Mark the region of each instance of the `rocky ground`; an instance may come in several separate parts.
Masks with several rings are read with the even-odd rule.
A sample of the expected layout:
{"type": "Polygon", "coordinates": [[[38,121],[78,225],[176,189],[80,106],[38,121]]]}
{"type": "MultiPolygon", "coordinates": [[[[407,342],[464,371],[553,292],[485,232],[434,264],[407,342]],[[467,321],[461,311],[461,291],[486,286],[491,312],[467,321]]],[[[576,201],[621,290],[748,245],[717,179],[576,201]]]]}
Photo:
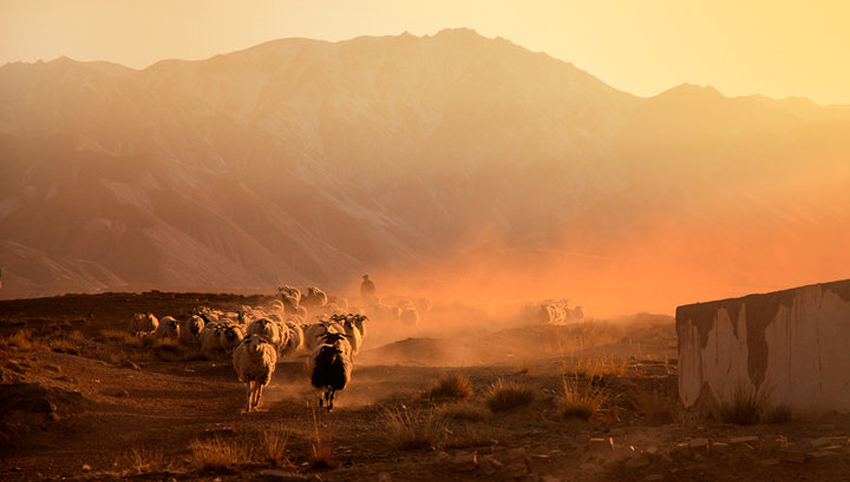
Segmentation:
{"type": "Polygon", "coordinates": [[[469,329],[448,329],[436,307],[417,330],[373,324],[355,366],[352,384],[338,396],[337,407],[331,414],[317,409],[300,359],[281,361],[258,413],[242,414],[245,394],[228,359],[205,360],[196,347],[138,339],[124,335],[131,315],[139,310],[180,316],[202,303],[226,309],[262,301],[258,296],[153,293],[111,294],[0,302],[0,481],[64,480],[285,481],[385,481],[477,480],[566,481],[850,481],[850,415],[833,413],[801,420],[796,414],[749,426],[722,422],[713,410],[684,410],[677,402],[675,329],[671,317],[643,315],[615,322],[591,321],[565,326],[514,326],[476,323],[469,329]],[[589,417],[567,417],[565,387],[597,403],[589,417]],[[468,393],[435,394],[434,385],[455,375],[468,382],[468,393]],[[512,399],[500,406],[492,402],[498,386],[515,388],[529,397],[512,399]]]}

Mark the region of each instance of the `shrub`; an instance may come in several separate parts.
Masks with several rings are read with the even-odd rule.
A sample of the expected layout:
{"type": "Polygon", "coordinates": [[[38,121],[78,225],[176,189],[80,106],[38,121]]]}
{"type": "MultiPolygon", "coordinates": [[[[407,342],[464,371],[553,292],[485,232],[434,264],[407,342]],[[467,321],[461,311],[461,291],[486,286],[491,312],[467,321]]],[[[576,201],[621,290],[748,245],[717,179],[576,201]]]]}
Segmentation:
{"type": "Polygon", "coordinates": [[[492,412],[497,413],[507,412],[528,406],[534,401],[535,395],[534,391],[528,386],[514,382],[508,382],[500,379],[491,386],[486,397],[485,402],[488,407],[492,412]]]}
{"type": "Polygon", "coordinates": [[[446,419],[455,420],[461,420],[473,422],[481,422],[487,419],[490,414],[482,408],[465,403],[456,403],[441,406],[437,411],[438,415],[446,419]]]}
{"type": "Polygon", "coordinates": [[[465,400],[470,398],[473,394],[473,390],[469,378],[459,373],[452,373],[443,376],[432,386],[425,393],[426,398],[437,400],[465,400]]]}
{"type": "Polygon", "coordinates": [[[287,431],[279,429],[271,429],[263,432],[261,442],[258,448],[259,453],[257,455],[267,461],[273,462],[276,466],[287,462],[286,450],[290,435],[287,431]]]}
{"type": "Polygon", "coordinates": [[[158,450],[151,450],[135,448],[125,456],[125,462],[130,468],[132,473],[139,474],[152,473],[161,472],[168,469],[163,452],[158,450]]]}
{"type": "Polygon", "coordinates": [[[250,459],[250,453],[245,443],[237,441],[225,441],[217,437],[204,441],[195,440],[190,445],[191,457],[191,461],[194,467],[198,470],[228,468],[250,459]]]}
{"type": "Polygon", "coordinates": [[[741,383],[736,386],[731,399],[721,401],[718,407],[718,411],[720,418],[723,422],[744,425],[750,425],[757,424],[766,405],[766,392],[759,393],[744,383],[741,383]]]}
{"type": "Polygon", "coordinates": [[[563,376],[562,383],[564,392],[559,409],[561,416],[566,419],[573,418],[577,418],[587,420],[599,411],[606,398],[599,388],[593,386],[592,380],[580,384],[577,380],[569,380],[563,376]]]}
{"type": "Polygon", "coordinates": [[[414,450],[432,447],[438,445],[446,425],[431,412],[415,411],[403,408],[387,411],[384,422],[385,436],[389,445],[398,450],[414,450]]]}

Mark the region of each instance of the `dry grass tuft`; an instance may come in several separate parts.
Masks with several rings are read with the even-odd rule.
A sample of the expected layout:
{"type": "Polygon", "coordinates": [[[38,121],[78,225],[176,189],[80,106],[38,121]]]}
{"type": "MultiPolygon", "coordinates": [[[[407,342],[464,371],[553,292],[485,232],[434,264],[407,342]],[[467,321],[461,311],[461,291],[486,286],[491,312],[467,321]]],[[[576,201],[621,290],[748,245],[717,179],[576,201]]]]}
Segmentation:
{"type": "Polygon", "coordinates": [[[134,474],[159,473],[170,469],[170,464],[166,464],[166,458],[161,450],[151,450],[135,448],[124,457],[126,466],[130,467],[130,471],[134,474]]]}
{"type": "Polygon", "coordinates": [[[190,445],[191,456],[190,461],[196,470],[220,469],[227,468],[243,463],[250,460],[250,451],[245,443],[238,441],[225,441],[217,437],[204,441],[195,440],[190,445]]]}
{"type": "Polygon", "coordinates": [[[779,404],[777,405],[767,407],[762,415],[761,420],[764,423],[777,424],[790,422],[793,418],[793,412],[791,406],[787,404],[779,404]]]}
{"type": "Polygon", "coordinates": [[[429,399],[440,401],[441,400],[466,400],[470,398],[474,392],[469,379],[465,375],[458,373],[451,373],[443,376],[432,386],[425,392],[425,397],[429,399]]]}
{"type": "Polygon", "coordinates": [[[5,339],[4,343],[8,345],[16,348],[22,350],[28,350],[33,348],[32,335],[28,330],[19,330],[19,331],[5,339]]]}
{"type": "Polygon", "coordinates": [[[722,400],[718,405],[718,413],[722,422],[742,425],[753,425],[758,423],[762,413],[767,406],[767,399],[766,392],[759,393],[745,384],[743,383],[737,385],[731,398],[727,400],[722,400]]]}
{"type": "Polygon", "coordinates": [[[290,435],[290,432],[280,429],[268,429],[263,432],[260,445],[258,447],[258,457],[263,459],[276,465],[288,464],[288,458],[286,455],[286,450],[290,435]]]}
{"type": "Polygon", "coordinates": [[[480,407],[471,405],[467,403],[457,403],[440,406],[437,410],[437,415],[449,420],[461,420],[473,422],[483,422],[490,416],[489,412],[480,407]]]}
{"type": "Polygon", "coordinates": [[[404,408],[387,411],[384,422],[385,436],[389,445],[398,450],[415,450],[433,447],[438,445],[445,429],[445,423],[432,412],[415,411],[404,408]]]}
{"type": "Polygon", "coordinates": [[[605,401],[605,396],[600,389],[592,385],[592,379],[580,383],[577,379],[569,379],[563,376],[562,383],[564,392],[559,409],[561,416],[566,419],[577,418],[584,420],[589,420],[593,415],[599,411],[605,401]]]}
{"type": "Polygon", "coordinates": [[[621,377],[626,375],[628,368],[628,362],[624,359],[610,358],[606,356],[600,357],[586,357],[578,360],[572,370],[570,370],[571,374],[578,377],[594,378],[613,377],[621,377]]]}
{"type": "Polygon", "coordinates": [[[318,470],[334,468],[336,464],[333,458],[333,431],[330,432],[330,441],[323,441],[320,433],[316,404],[310,404],[314,425],[314,433],[316,442],[312,446],[311,453],[308,459],[309,464],[313,469],[318,470]]]}
{"type": "Polygon", "coordinates": [[[499,413],[512,411],[529,406],[535,400],[535,393],[531,388],[523,384],[512,382],[508,382],[500,379],[491,386],[486,396],[485,403],[492,412],[499,413]]]}
{"type": "Polygon", "coordinates": [[[442,448],[447,449],[451,449],[475,447],[488,446],[499,443],[495,434],[492,426],[481,422],[476,423],[465,423],[451,427],[445,427],[442,448]]]}

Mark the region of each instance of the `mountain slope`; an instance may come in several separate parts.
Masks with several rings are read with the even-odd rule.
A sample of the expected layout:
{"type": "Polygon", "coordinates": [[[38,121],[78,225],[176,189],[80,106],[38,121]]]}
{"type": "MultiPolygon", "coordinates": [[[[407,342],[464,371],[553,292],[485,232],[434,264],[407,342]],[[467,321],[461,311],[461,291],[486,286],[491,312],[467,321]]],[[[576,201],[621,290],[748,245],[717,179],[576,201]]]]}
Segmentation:
{"type": "MultiPolygon", "coordinates": [[[[638,249],[663,260],[665,253],[649,249],[671,225],[680,242],[737,229],[731,219],[758,213],[772,230],[795,229],[783,208],[765,213],[764,204],[793,207],[815,223],[848,221],[838,190],[813,188],[823,179],[842,180],[848,171],[838,160],[848,152],[847,109],[754,97],[728,99],[712,89],[684,85],[647,100],[621,92],[568,63],[463,29],[430,36],[363,37],[340,43],[288,38],[201,61],[162,61],[140,72],[108,63],[79,63],[65,58],[38,64],[7,64],[0,71],[0,264],[4,269],[3,297],[107,289],[188,289],[267,290],[281,282],[345,288],[365,270],[381,272],[401,285],[444,279],[435,269],[481,263],[480,272],[545,279],[548,291],[568,290],[588,299],[610,281],[602,277],[638,249]],[[551,278],[504,261],[504,252],[533,257],[542,266],[561,266],[546,253],[576,253],[583,261],[566,263],[573,280],[595,273],[593,286],[551,278]],[[786,197],[802,192],[823,197],[797,206],[786,197]]],[[[753,232],[753,239],[722,255],[743,257],[760,238],[753,232]]],[[[815,249],[828,238],[798,243],[798,249],[815,249]]],[[[535,283],[526,283],[530,292],[513,295],[534,297],[535,283]]],[[[690,261],[682,268],[711,269],[690,261]]]]}

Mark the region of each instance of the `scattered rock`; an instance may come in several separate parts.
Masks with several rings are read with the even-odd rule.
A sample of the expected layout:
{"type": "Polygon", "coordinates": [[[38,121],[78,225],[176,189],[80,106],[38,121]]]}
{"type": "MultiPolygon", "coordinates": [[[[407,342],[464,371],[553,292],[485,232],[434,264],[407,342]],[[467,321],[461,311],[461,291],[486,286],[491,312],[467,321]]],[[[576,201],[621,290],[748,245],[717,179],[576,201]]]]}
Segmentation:
{"type": "Polygon", "coordinates": [[[522,477],[529,473],[529,468],[525,464],[517,463],[513,463],[504,467],[501,473],[505,478],[517,478],[522,477]]]}
{"type": "Polygon", "coordinates": [[[126,398],[130,396],[129,392],[123,388],[111,388],[99,392],[104,395],[119,398],[126,398]]]}
{"type": "Polygon", "coordinates": [[[707,450],[709,442],[707,438],[697,438],[689,441],[688,444],[691,450],[707,450]]]}
{"type": "Polygon", "coordinates": [[[452,469],[459,472],[465,472],[474,470],[478,467],[477,454],[473,452],[458,451],[455,454],[451,462],[452,469]]]}
{"type": "Polygon", "coordinates": [[[786,437],[782,435],[766,435],[762,440],[759,449],[762,452],[774,452],[787,446],[788,442],[786,437]]]}
{"type": "Polygon", "coordinates": [[[62,373],[62,369],[60,366],[54,365],[45,365],[42,367],[46,370],[55,372],[60,374],[62,373]]]}
{"type": "Polygon", "coordinates": [[[271,470],[264,470],[253,479],[260,482],[307,482],[311,479],[307,476],[288,471],[269,469],[271,470]]]}
{"type": "Polygon", "coordinates": [[[586,447],[586,451],[594,452],[601,451],[609,451],[613,450],[614,445],[612,436],[607,438],[591,438],[588,442],[586,447]]]}
{"type": "Polygon", "coordinates": [[[541,477],[541,482],[562,482],[562,479],[558,477],[549,475],[548,475],[541,477]]]}
{"type": "Polygon", "coordinates": [[[504,465],[498,460],[491,456],[487,456],[480,458],[478,462],[479,468],[483,474],[489,476],[493,475],[503,469],[504,465]]]}
{"type": "Polygon", "coordinates": [[[662,474],[653,474],[646,476],[644,479],[645,482],[655,482],[664,480],[665,476],[662,474]]]}
{"type": "Polygon", "coordinates": [[[759,436],[740,436],[738,437],[733,437],[729,439],[729,444],[733,445],[750,444],[759,442],[759,436]]]}
{"type": "Polygon", "coordinates": [[[387,472],[380,472],[377,478],[377,482],[392,482],[392,476],[387,472]]]}
{"type": "Polygon", "coordinates": [[[128,359],[124,360],[123,360],[119,366],[121,368],[126,368],[131,369],[137,371],[141,371],[142,369],[139,365],[132,361],[128,359]]]}
{"type": "Polygon", "coordinates": [[[807,455],[805,452],[792,450],[782,449],[784,450],[779,450],[777,454],[780,461],[802,464],[806,461],[807,455]]]}
{"type": "Polygon", "coordinates": [[[75,384],[79,383],[77,378],[66,375],[63,375],[58,377],[54,378],[54,380],[59,381],[75,384]]]}
{"type": "Polygon", "coordinates": [[[772,458],[768,459],[762,460],[758,462],[759,465],[765,467],[779,465],[781,461],[777,458],[772,458]]]}
{"type": "Polygon", "coordinates": [[[822,447],[826,445],[830,445],[833,441],[833,437],[822,437],[810,440],[810,444],[812,448],[818,448],[822,447]]]}
{"type": "Polygon", "coordinates": [[[25,374],[27,372],[26,371],[21,365],[14,361],[9,360],[5,365],[5,367],[17,373],[21,374],[25,374]]]}

